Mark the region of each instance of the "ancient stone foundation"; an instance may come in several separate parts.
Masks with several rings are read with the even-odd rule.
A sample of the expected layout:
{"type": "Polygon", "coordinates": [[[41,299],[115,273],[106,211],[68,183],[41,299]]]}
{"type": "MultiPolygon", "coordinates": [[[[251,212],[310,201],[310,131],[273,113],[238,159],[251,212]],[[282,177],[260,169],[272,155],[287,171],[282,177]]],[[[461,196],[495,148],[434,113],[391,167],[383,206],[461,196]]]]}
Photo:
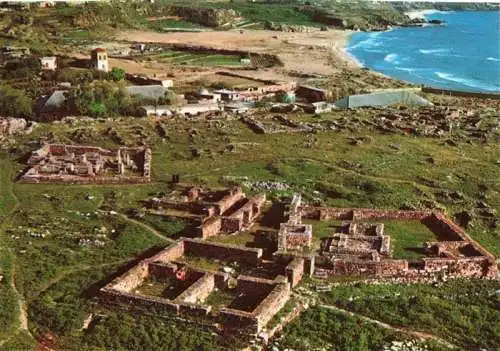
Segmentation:
{"type": "Polygon", "coordinates": [[[235,283],[228,273],[197,268],[182,261],[184,257],[201,257],[227,262],[236,262],[240,265],[251,267],[262,266],[262,249],[206,242],[200,239],[181,239],[157,254],[142,261],[101,289],[99,296],[102,303],[126,306],[177,316],[219,325],[225,330],[242,332],[246,334],[257,334],[284,305],[290,297],[292,285],[298,284],[304,272],[304,259],[300,258],[284,261],[289,263],[280,269],[288,276],[278,275],[273,280],[249,276],[238,275],[235,283]],[[218,290],[222,290],[234,296],[233,302],[217,311],[205,303],[206,299],[218,290]],[[167,296],[151,296],[144,292],[144,285],[146,288],[155,283],[143,284],[151,279],[170,283],[171,288],[165,289],[167,296]]]}
{"type": "Polygon", "coordinates": [[[256,218],[260,215],[262,207],[266,200],[265,195],[260,195],[249,198],[247,198],[240,187],[234,187],[230,189],[216,190],[204,190],[198,187],[190,187],[181,190],[182,196],[175,198],[167,196],[161,199],[155,198],[149,201],[149,207],[157,214],[163,213],[167,214],[169,209],[173,209],[184,212],[188,215],[198,217],[200,224],[193,231],[194,236],[202,238],[207,238],[218,235],[221,233],[231,233],[239,231],[252,225],[256,218]]]}
{"type": "Polygon", "coordinates": [[[427,281],[434,280],[440,277],[497,277],[498,272],[494,256],[469,237],[462,229],[442,214],[420,211],[381,210],[347,208],[330,208],[303,206],[300,211],[303,217],[319,220],[341,219],[348,221],[345,232],[335,233],[324,242],[322,256],[328,258],[329,262],[328,267],[317,268],[315,274],[320,277],[325,277],[335,275],[351,275],[372,276],[388,278],[400,278],[406,281],[427,281]],[[425,250],[428,256],[416,261],[390,259],[391,253],[391,243],[389,234],[384,234],[383,225],[364,221],[383,220],[387,219],[402,220],[419,220],[435,233],[440,242],[425,243],[425,250]]]}
{"type": "Polygon", "coordinates": [[[146,183],[150,181],[151,175],[151,150],[147,148],[120,148],[116,150],[111,150],[89,146],[78,146],[58,144],[48,144],[33,153],[27,162],[31,167],[21,178],[21,182],[32,183],[42,183],[46,182],[55,183],[92,184],[113,183],[117,184],[134,183],[146,183]]]}

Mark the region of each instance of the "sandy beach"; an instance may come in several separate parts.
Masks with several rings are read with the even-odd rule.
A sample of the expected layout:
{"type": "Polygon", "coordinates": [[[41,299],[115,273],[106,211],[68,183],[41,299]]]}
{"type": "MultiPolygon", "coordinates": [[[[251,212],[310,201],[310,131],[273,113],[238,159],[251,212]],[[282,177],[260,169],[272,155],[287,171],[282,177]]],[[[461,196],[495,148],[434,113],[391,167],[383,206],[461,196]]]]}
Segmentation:
{"type": "Polygon", "coordinates": [[[284,64],[284,69],[288,71],[296,71],[305,73],[326,75],[334,73],[345,66],[352,67],[359,67],[359,63],[344,50],[351,32],[339,30],[332,30],[326,31],[314,30],[310,32],[297,33],[260,30],[232,30],[230,31],[214,31],[190,33],[161,33],[146,31],[131,31],[121,32],[116,39],[122,41],[149,43],[158,43],[171,44],[178,43],[216,48],[238,50],[274,54],[278,56],[284,64]]]}

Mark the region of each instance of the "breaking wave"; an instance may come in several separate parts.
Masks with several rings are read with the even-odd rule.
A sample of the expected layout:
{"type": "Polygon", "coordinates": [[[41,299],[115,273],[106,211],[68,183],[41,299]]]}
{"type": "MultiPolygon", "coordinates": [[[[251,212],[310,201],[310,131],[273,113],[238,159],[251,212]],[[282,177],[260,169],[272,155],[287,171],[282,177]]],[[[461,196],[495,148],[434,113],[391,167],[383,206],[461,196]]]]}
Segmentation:
{"type": "Polygon", "coordinates": [[[406,12],[405,14],[411,19],[420,18],[424,18],[428,15],[439,13],[438,14],[448,13],[452,13],[452,11],[443,11],[428,9],[430,10],[423,10],[406,12]]]}
{"type": "Polygon", "coordinates": [[[390,54],[386,55],[384,59],[384,61],[391,63],[396,63],[398,58],[400,57],[397,54],[393,53],[390,54]]]}
{"type": "Polygon", "coordinates": [[[381,46],[381,44],[377,39],[381,34],[383,32],[375,32],[367,34],[367,38],[350,47],[350,49],[354,49],[362,47],[365,48],[376,47],[381,46]]]}
{"type": "Polygon", "coordinates": [[[469,87],[481,89],[491,91],[498,91],[500,88],[500,86],[497,86],[485,83],[472,79],[468,79],[460,77],[458,77],[454,75],[449,73],[439,72],[435,72],[435,75],[442,79],[465,85],[469,87]]]}
{"type": "Polygon", "coordinates": [[[442,53],[446,53],[450,51],[449,49],[420,49],[419,52],[423,54],[433,54],[442,53]]]}
{"type": "Polygon", "coordinates": [[[500,62],[500,59],[498,58],[492,57],[488,57],[487,60],[491,61],[500,62]]]}

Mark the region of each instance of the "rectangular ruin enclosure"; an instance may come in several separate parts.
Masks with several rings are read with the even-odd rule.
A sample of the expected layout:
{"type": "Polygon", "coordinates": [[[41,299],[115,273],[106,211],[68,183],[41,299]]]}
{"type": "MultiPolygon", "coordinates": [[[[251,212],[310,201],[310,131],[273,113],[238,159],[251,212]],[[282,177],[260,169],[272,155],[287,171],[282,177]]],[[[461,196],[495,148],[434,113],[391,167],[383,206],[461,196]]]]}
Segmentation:
{"type": "Polygon", "coordinates": [[[265,202],[265,196],[261,195],[247,198],[240,187],[235,187],[228,189],[203,189],[197,186],[184,186],[178,185],[176,189],[169,194],[159,198],[153,198],[148,203],[149,211],[158,215],[173,216],[196,219],[198,222],[191,232],[191,236],[196,237],[207,238],[215,236],[223,232],[228,233],[238,232],[252,225],[261,212],[261,209],[265,202]]]}
{"type": "Polygon", "coordinates": [[[305,206],[301,208],[301,215],[311,220],[328,222],[341,220],[346,222],[339,226],[327,226],[322,229],[326,232],[330,231],[331,235],[322,234],[322,257],[327,259],[329,268],[319,274],[347,275],[370,275],[414,279],[431,279],[443,274],[453,277],[476,277],[495,276],[497,269],[494,257],[471,238],[458,226],[442,214],[423,211],[384,210],[345,208],[325,208],[305,206]]]}
{"type": "Polygon", "coordinates": [[[100,299],[105,303],[126,305],[188,317],[201,318],[209,322],[219,323],[230,328],[241,328],[250,333],[257,333],[288,300],[290,293],[290,286],[285,275],[285,266],[272,266],[270,276],[265,278],[241,275],[238,270],[243,268],[247,274],[258,273],[265,264],[262,260],[262,250],[226,244],[211,243],[198,239],[184,239],[178,241],[154,256],[143,260],[100,290],[100,299]],[[228,270],[230,264],[237,268],[228,270]]]}
{"type": "Polygon", "coordinates": [[[114,150],[104,149],[99,147],[56,144],[48,144],[33,152],[27,163],[32,167],[21,177],[21,182],[34,183],[41,183],[45,182],[85,184],[96,183],[145,183],[150,181],[151,157],[151,150],[147,148],[121,148],[114,150]]]}

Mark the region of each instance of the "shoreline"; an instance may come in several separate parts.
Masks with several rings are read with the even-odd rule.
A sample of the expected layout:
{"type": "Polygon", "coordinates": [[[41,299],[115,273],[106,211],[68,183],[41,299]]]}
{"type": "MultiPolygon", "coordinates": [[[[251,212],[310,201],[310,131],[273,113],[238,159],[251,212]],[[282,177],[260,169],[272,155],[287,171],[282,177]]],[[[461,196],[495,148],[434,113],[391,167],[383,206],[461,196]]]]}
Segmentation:
{"type": "MultiPolygon", "coordinates": [[[[346,43],[344,48],[344,52],[347,60],[351,62],[357,62],[357,66],[395,81],[401,81],[418,86],[422,86],[439,90],[459,91],[483,94],[491,94],[495,96],[500,94],[500,87],[494,88],[490,88],[491,84],[488,80],[478,81],[480,83],[475,83],[472,78],[463,78],[460,76],[456,78],[454,74],[450,73],[448,78],[439,76],[440,81],[437,81],[431,77],[423,76],[421,80],[415,80],[405,75],[399,76],[395,71],[397,64],[383,68],[386,72],[384,73],[379,71],[375,68],[369,67],[361,64],[355,54],[350,52],[353,33],[346,33],[346,43]],[[459,82],[459,84],[449,83],[449,80],[455,82],[459,82]],[[473,83],[466,83],[470,80],[473,83]]],[[[453,13],[458,11],[421,10],[423,11],[412,11],[412,15],[416,18],[420,15],[427,20],[426,15],[438,13],[443,14],[453,13]]],[[[360,58],[364,57],[364,52],[362,44],[357,53],[360,58]]],[[[364,32],[368,39],[370,35],[379,31],[364,32]]],[[[360,43],[351,46],[356,47],[361,43],[367,39],[361,37],[360,43]]],[[[404,27],[395,27],[382,32],[391,31],[395,29],[399,29],[404,27]]],[[[419,65],[415,63],[414,68],[418,69],[419,65]]],[[[373,67],[377,66],[376,62],[372,62],[373,67]]],[[[487,58],[491,61],[497,60],[493,58],[487,58]]],[[[446,68],[441,67],[441,70],[447,71],[446,68]]],[[[439,72],[439,67],[434,69],[439,72]]],[[[383,42],[378,44],[384,46],[383,42]]],[[[407,11],[405,14],[409,14],[407,11]]]]}

